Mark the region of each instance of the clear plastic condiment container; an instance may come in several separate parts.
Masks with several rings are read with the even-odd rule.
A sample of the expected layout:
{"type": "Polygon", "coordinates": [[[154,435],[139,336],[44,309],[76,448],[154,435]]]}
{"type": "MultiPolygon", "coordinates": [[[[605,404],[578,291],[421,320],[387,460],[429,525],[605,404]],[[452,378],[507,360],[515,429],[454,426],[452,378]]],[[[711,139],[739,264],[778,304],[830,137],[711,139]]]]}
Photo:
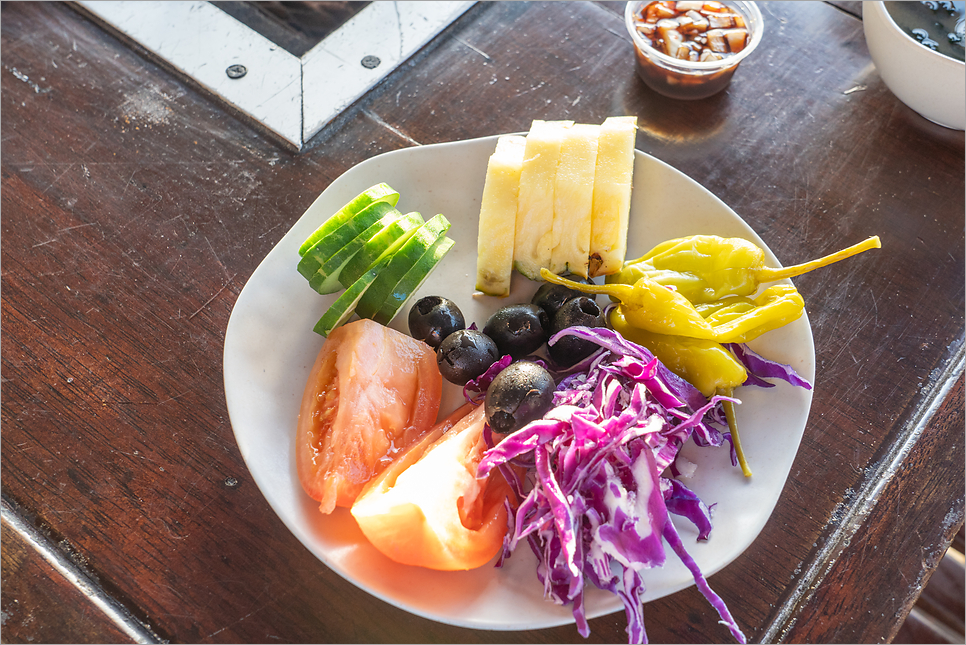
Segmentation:
{"type": "MultiPolygon", "coordinates": [[[[743,48],[735,53],[728,53],[718,60],[704,61],[693,61],[672,57],[650,45],[647,40],[638,30],[642,10],[652,3],[647,1],[634,1],[626,3],[625,12],[625,24],[634,42],[638,75],[647,85],[660,94],[677,99],[699,99],[711,96],[719,92],[727,86],[739,64],[753,52],[761,40],[763,32],[763,18],[755,2],[725,1],[718,3],[727,7],[741,16],[748,34],[743,48]]],[[[673,6],[679,3],[666,3],[673,6]]]]}

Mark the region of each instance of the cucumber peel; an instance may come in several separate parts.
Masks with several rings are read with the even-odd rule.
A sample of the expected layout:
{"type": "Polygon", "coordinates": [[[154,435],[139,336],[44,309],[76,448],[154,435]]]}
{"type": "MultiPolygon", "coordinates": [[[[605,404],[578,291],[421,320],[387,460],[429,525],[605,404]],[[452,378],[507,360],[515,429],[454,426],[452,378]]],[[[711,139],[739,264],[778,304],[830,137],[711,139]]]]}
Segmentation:
{"type": "Polygon", "coordinates": [[[324,337],[328,336],[333,330],[347,321],[355,312],[355,308],[358,302],[372,283],[389,262],[391,256],[386,256],[376,263],[344,292],[336,300],[323,315],[315,325],[314,331],[324,337]]]}
{"type": "Polygon", "coordinates": [[[451,224],[442,213],[425,222],[419,212],[403,214],[395,208],[400,194],[384,183],[368,189],[327,220],[301,246],[298,270],[314,290],[323,295],[346,289],[329,307],[315,325],[314,331],[325,337],[356,314],[387,326],[406,302],[454,245],[454,241],[446,236],[451,224]]]}
{"type": "Polygon", "coordinates": [[[433,244],[416,263],[410,271],[397,284],[390,295],[373,317],[374,321],[384,325],[388,325],[412,294],[416,292],[442,258],[447,254],[454,244],[454,240],[444,235],[433,244]]]}
{"type": "Polygon", "coordinates": [[[357,304],[356,311],[361,317],[373,319],[376,315],[390,299],[399,300],[393,297],[397,286],[417,264],[435,243],[443,238],[452,224],[441,214],[435,216],[419,228],[401,248],[392,255],[389,263],[382,271],[357,304]]]}
{"type": "Polygon", "coordinates": [[[395,253],[415,232],[424,222],[421,214],[417,212],[410,212],[396,220],[391,225],[380,231],[369,240],[356,255],[351,258],[342,270],[339,279],[343,287],[348,288],[381,259],[395,253]]]}
{"type": "Polygon", "coordinates": [[[327,266],[327,270],[331,271],[333,267],[327,263],[340,253],[343,249],[373,224],[377,222],[385,215],[396,209],[387,202],[375,202],[357,213],[330,234],[321,240],[304,254],[298,264],[298,271],[310,282],[323,266],[327,266]]]}
{"type": "MultiPolygon", "coordinates": [[[[303,256],[324,238],[331,234],[357,214],[374,203],[381,202],[386,202],[394,207],[398,202],[400,196],[398,192],[391,188],[388,184],[380,183],[371,187],[356,197],[328,219],[308,238],[300,246],[299,255],[303,256]]],[[[306,212],[307,214],[313,211],[321,198],[321,195],[309,208],[306,212]]]]}
{"type": "MultiPolygon", "coordinates": [[[[321,265],[317,271],[309,280],[309,284],[314,290],[323,295],[333,293],[342,289],[341,275],[344,270],[357,254],[364,248],[367,243],[387,230],[392,231],[392,225],[404,215],[394,208],[389,207],[385,214],[378,220],[362,231],[321,265]]],[[[380,203],[377,207],[382,207],[385,203],[380,203]]],[[[353,281],[344,286],[350,286],[353,281]]]]}

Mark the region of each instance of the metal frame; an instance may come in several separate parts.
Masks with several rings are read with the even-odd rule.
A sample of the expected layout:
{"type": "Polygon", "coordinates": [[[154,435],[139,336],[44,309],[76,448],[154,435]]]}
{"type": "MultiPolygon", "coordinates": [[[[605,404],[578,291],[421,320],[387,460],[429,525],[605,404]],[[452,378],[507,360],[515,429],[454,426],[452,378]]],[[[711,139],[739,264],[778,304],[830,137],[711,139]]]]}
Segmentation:
{"type": "Polygon", "coordinates": [[[82,0],[76,3],[94,17],[140,45],[242,113],[250,117],[294,147],[300,150],[318,131],[466,11],[475,2],[375,1],[299,58],[206,1],[195,0],[161,1],[126,1],[82,0]],[[245,67],[242,76],[230,77],[226,71],[235,64],[245,67]]]}

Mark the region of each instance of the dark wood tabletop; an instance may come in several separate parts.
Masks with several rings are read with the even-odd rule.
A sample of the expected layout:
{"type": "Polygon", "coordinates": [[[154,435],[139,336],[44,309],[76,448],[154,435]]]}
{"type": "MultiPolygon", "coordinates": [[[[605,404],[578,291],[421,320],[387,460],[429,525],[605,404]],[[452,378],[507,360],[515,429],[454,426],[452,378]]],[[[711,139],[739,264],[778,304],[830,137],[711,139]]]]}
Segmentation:
{"type": "MultiPolygon", "coordinates": [[[[322,565],[284,526],[255,485],[236,444],[226,405],[221,358],[229,315],[249,276],[319,193],[351,167],[386,150],[528,130],[532,119],[568,119],[595,124],[612,115],[638,115],[637,147],[690,176],[735,209],[786,265],[814,257],[870,235],[880,235],[883,248],[832,270],[796,277],[814,334],[817,382],[804,438],[778,504],[759,537],[731,564],[709,578],[751,642],[889,642],[961,525],[964,513],[964,133],[930,123],[901,103],[882,82],[867,51],[858,3],[760,2],[766,25],[764,39],[723,93],[693,103],[664,99],[635,76],[633,46],[623,26],[623,2],[478,3],[296,152],[65,3],[2,3],[2,417],[2,638],[4,642],[581,642],[574,625],[520,632],[469,630],[417,617],[371,596],[322,565]]],[[[731,637],[693,586],[645,605],[646,627],[652,642],[728,642],[731,637]]],[[[591,619],[589,642],[626,642],[624,613],[591,619]]]]}

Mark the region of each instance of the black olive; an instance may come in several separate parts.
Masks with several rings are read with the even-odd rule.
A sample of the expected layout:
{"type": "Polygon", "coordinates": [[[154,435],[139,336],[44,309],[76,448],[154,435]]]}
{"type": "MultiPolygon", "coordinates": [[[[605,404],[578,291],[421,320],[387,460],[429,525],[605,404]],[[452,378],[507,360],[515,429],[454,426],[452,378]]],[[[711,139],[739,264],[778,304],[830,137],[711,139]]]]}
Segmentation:
{"type": "Polygon", "coordinates": [[[414,338],[424,341],[432,347],[436,349],[446,337],[454,332],[465,328],[465,322],[463,314],[455,303],[449,299],[438,296],[427,296],[422,298],[414,304],[409,313],[408,322],[410,333],[414,338]]]}
{"type": "MultiPolygon", "coordinates": [[[[586,295],[576,290],[559,284],[547,282],[538,289],[531,300],[531,303],[542,307],[547,313],[551,320],[554,318],[557,312],[564,303],[576,297],[586,295]]],[[[594,284],[592,280],[575,275],[565,275],[564,277],[574,282],[578,282],[584,284],[594,284]]]]}
{"type": "Polygon", "coordinates": [[[541,347],[549,337],[550,325],[550,318],[541,307],[531,304],[514,304],[499,309],[486,322],[483,332],[495,341],[501,355],[509,354],[515,359],[528,355],[541,347]]]}
{"type": "MultiPolygon", "coordinates": [[[[605,327],[606,321],[603,311],[596,301],[586,296],[580,296],[566,302],[559,310],[554,318],[552,335],[569,327],[582,326],[594,328],[605,327]]],[[[590,355],[601,346],[589,340],[567,335],[560,338],[547,348],[552,359],[561,367],[569,367],[590,355]]]]}
{"type": "Polygon", "coordinates": [[[543,416],[552,406],[555,384],[552,377],[548,371],[535,363],[527,361],[517,361],[502,370],[494,379],[487,391],[484,404],[487,423],[494,432],[510,433],[543,416]]]}
{"type": "Polygon", "coordinates": [[[453,383],[461,386],[483,374],[500,356],[499,351],[494,341],[480,331],[463,329],[448,335],[439,346],[437,350],[437,363],[443,377],[453,383]]]}

